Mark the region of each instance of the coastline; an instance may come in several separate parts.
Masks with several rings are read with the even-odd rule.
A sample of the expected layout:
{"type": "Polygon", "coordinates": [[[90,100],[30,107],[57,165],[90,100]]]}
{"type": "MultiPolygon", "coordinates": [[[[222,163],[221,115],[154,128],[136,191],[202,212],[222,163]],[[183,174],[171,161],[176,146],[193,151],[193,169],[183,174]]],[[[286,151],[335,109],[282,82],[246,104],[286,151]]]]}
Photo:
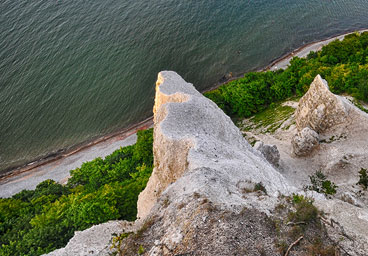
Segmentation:
{"type": "MultiPolygon", "coordinates": [[[[22,189],[31,189],[43,180],[38,182],[41,176],[55,169],[55,165],[62,166],[63,163],[68,163],[71,158],[75,157],[84,162],[88,160],[93,154],[87,152],[99,148],[103,148],[107,145],[111,145],[115,143],[122,145],[129,143],[136,143],[131,137],[139,130],[148,128],[153,125],[153,117],[149,117],[141,122],[133,125],[121,131],[106,135],[102,137],[55,152],[49,154],[27,164],[9,169],[4,174],[0,174],[0,184],[1,190],[0,197],[7,196],[18,192],[4,191],[4,185],[12,185],[18,182],[18,187],[24,184],[24,180],[28,180],[32,177],[37,177],[37,179],[32,179],[38,183],[33,182],[22,189]],[[83,159],[78,155],[84,155],[83,159]]],[[[345,36],[356,32],[360,33],[368,31],[368,29],[361,29],[363,30],[349,32],[304,45],[293,51],[281,57],[274,60],[268,65],[256,72],[267,71],[274,71],[282,68],[286,68],[292,58],[296,56],[301,57],[306,57],[312,51],[319,51],[325,45],[336,39],[342,40],[345,36]]],[[[246,72],[236,76],[224,77],[219,83],[203,91],[202,93],[216,89],[221,86],[244,76],[246,72]]],[[[71,167],[65,167],[63,171],[65,177],[57,179],[56,181],[61,183],[66,182],[71,167]]],[[[111,147],[103,152],[98,152],[101,157],[111,151],[111,147]]]]}
{"type": "Polygon", "coordinates": [[[153,124],[153,118],[152,116],[136,124],[130,126],[120,131],[116,132],[84,142],[70,147],[66,149],[62,149],[33,160],[30,162],[19,166],[11,167],[5,170],[5,172],[0,174],[0,184],[9,177],[13,176],[18,175],[24,172],[30,171],[35,168],[45,165],[49,163],[69,156],[84,150],[100,143],[105,142],[114,138],[121,137],[127,137],[133,133],[135,133],[139,130],[145,129],[153,124]]]}
{"type": "MultiPolygon", "coordinates": [[[[283,69],[287,67],[293,57],[298,57],[302,58],[307,56],[311,51],[321,51],[322,47],[337,39],[342,40],[346,36],[357,32],[359,33],[368,32],[368,28],[364,29],[353,31],[348,32],[327,38],[313,42],[308,43],[272,61],[265,67],[254,71],[257,72],[270,71],[274,71],[279,69],[283,69]]],[[[220,81],[220,82],[205,90],[202,93],[208,92],[216,89],[221,86],[243,77],[247,73],[252,71],[248,71],[235,76],[231,76],[230,78],[225,81],[220,81]]]]}
{"type": "Polygon", "coordinates": [[[89,150],[94,147],[100,146],[101,147],[120,141],[124,144],[124,140],[137,133],[137,131],[149,128],[153,125],[153,117],[150,117],[140,122],[120,131],[112,133],[106,135],[71,147],[67,149],[60,150],[55,153],[51,153],[48,155],[44,156],[29,163],[16,167],[15,167],[4,173],[0,174],[0,187],[5,184],[14,180],[19,176],[23,176],[28,173],[35,172],[40,169],[46,166],[51,165],[55,162],[64,160],[78,154],[89,150]]]}
{"type": "Polygon", "coordinates": [[[70,176],[70,171],[81,166],[83,162],[91,161],[98,157],[105,157],[119,148],[134,144],[137,138],[136,133],[140,130],[146,129],[152,127],[153,123],[152,117],[145,120],[122,131],[107,135],[96,140],[86,143],[79,147],[64,153],[48,160],[34,163],[30,166],[24,168],[20,168],[14,172],[0,179],[0,197],[9,197],[19,192],[24,189],[33,189],[41,182],[47,179],[52,179],[62,184],[65,184],[70,176]]]}

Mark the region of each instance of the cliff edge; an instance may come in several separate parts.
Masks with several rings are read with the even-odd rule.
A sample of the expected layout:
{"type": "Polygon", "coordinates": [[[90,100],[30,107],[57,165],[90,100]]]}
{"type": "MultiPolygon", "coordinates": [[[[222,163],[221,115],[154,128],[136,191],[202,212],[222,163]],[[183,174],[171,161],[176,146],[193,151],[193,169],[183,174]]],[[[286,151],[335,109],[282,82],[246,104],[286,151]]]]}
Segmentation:
{"type": "Polygon", "coordinates": [[[215,104],[197,91],[192,84],[185,82],[177,73],[170,71],[159,72],[156,88],[156,93],[154,109],[154,143],[153,147],[155,168],[145,190],[140,194],[138,202],[138,218],[145,218],[162,193],[170,184],[175,182],[186,173],[181,182],[183,186],[179,192],[182,197],[197,191],[208,196],[211,200],[225,205],[242,204],[240,189],[241,184],[254,184],[262,182],[270,195],[287,194],[291,189],[283,176],[257,151],[252,148],[228,116],[215,104]],[[205,177],[207,175],[212,176],[212,178],[205,177]]]}
{"type": "MultiPolygon", "coordinates": [[[[137,222],[112,222],[102,224],[76,234],[66,247],[49,254],[54,256],[85,255],[107,255],[114,253],[121,255],[147,255],[151,256],[168,255],[283,255],[295,244],[292,255],[311,255],[315,254],[334,255],[366,255],[368,236],[368,212],[364,202],[350,203],[337,197],[345,193],[355,179],[350,172],[340,170],[339,165],[329,171],[336,176],[341,174],[346,187],[330,200],[313,191],[304,192],[301,186],[316,167],[325,167],[326,161],[321,161],[313,155],[298,159],[290,153],[290,137],[298,128],[280,129],[280,141],[268,134],[263,137],[265,142],[272,142],[267,151],[262,149],[265,145],[258,145],[259,150],[253,149],[227,115],[211,101],[200,94],[192,84],[185,82],[176,72],[164,71],[158,74],[154,111],[154,170],[144,191],[139,195],[137,222]],[[321,215],[312,202],[325,212],[321,215]],[[270,164],[266,158],[268,150],[274,157],[268,157],[270,164]],[[314,200],[304,197],[300,194],[306,195],[314,200]]],[[[300,118],[298,126],[323,132],[325,136],[350,128],[351,132],[367,134],[368,118],[346,102],[326,102],[324,97],[320,95],[323,108],[312,99],[304,101],[308,111],[303,110],[302,103],[296,118],[300,118]],[[331,111],[343,115],[348,114],[353,123],[341,121],[338,116],[335,121],[325,117],[331,115],[331,111]],[[327,123],[323,123],[315,116],[322,116],[327,123]],[[314,114],[314,108],[325,109],[314,114]]],[[[346,142],[334,141],[322,147],[323,156],[330,161],[333,153],[342,150],[341,157],[346,156],[346,142]]],[[[315,94],[323,94],[327,87],[318,76],[315,94]]],[[[362,138],[355,138],[354,143],[362,138]]]]}

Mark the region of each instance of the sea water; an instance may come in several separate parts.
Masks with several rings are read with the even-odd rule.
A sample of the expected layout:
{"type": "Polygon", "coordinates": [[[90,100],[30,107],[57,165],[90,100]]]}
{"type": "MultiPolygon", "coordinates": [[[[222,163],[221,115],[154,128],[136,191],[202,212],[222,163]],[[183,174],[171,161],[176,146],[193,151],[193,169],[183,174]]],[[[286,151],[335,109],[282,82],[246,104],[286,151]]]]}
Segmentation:
{"type": "Polygon", "coordinates": [[[10,167],[26,163],[47,154],[123,129],[152,115],[155,79],[160,70],[174,70],[201,90],[209,88],[230,72],[234,75],[264,67],[272,61],[305,44],[335,35],[368,27],[368,0],[209,0],[205,1],[191,0],[105,0],[101,1],[43,0],[0,0],[0,171],[10,167]]]}

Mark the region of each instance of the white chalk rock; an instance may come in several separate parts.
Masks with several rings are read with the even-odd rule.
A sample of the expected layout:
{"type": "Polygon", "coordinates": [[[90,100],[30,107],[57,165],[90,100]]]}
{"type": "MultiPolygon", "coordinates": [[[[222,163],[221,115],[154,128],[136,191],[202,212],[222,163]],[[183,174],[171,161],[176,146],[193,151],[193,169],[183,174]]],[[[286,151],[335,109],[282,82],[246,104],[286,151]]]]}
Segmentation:
{"type": "Polygon", "coordinates": [[[279,150],[278,150],[276,145],[272,145],[264,144],[263,142],[259,141],[257,141],[254,146],[254,148],[262,153],[266,159],[268,161],[275,166],[279,166],[280,156],[279,150]]]}
{"type": "Polygon", "coordinates": [[[295,114],[296,125],[299,131],[306,127],[309,127],[318,133],[322,133],[327,129],[343,122],[347,119],[348,114],[346,106],[339,96],[333,94],[330,91],[326,80],[322,79],[320,75],[317,75],[306,94],[300,99],[298,107],[295,114]]]}
{"type": "Polygon", "coordinates": [[[159,73],[156,88],[156,94],[154,110],[154,170],[145,190],[139,195],[138,204],[138,217],[143,219],[147,216],[159,197],[167,187],[183,176],[176,189],[183,189],[182,194],[190,193],[201,190],[211,201],[226,204],[238,204],[242,203],[241,196],[237,191],[237,184],[248,181],[256,183],[262,182],[270,195],[276,195],[280,192],[286,194],[292,189],[281,174],[257,151],[251,147],[231,120],[217,105],[199,93],[192,84],[186,82],[175,72],[165,71],[159,73]],[[229,193],[223,191],[230,191],[233,197],[229,199],[229,193]]]}
{"type": "Polygon", "coordinates": [[[305,156],[311,153],[314,149],[318,147],[319,143],[319,135],[313,130],[308,127],[306,127],[303,129],[293,137],[291,142],[292,144],[293,149],[293,153],[298,156],[305,156]]]}
{"type": "Polygon", "coordinates": [[[83,256],[111,255],[117,252],[117,249],[112,246],[112,241],[113,237],[121,234],[127,232],[132,232],[135,228],[133,224],[126,221],[110,221],[105,223],[93,226],[90,228],[83,231],[76,231],[73,237],[64,248],[59,249],[52,252],[43,256],[76,256],[74,255],[83,256]]]}

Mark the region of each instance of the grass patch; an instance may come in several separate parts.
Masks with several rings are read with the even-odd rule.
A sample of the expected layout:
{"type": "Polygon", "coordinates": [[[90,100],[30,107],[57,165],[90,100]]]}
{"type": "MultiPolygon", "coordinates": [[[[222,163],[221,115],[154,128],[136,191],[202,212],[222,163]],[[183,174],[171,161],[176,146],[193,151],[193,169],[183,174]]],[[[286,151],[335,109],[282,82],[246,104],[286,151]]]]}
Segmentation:
{"type": "Polygon", "coordinates": [[[355,99],[351,102],[355,105],[355,106],[361,110],[366,113],[368,113],[368,109],[363,106],[360,102],[361,101],[359,101],[355,99]]]}
{"type": "Polygon", "coordinates": [[[280,128],[283,123],[295,112],[295,108],[288,106],[283,106],[282,103],[272,103],[268,108],[252,116],[247,124],[238,123],[241,129],[244,131],[261,130],[261,133],[273,133],[280,128]]]}

